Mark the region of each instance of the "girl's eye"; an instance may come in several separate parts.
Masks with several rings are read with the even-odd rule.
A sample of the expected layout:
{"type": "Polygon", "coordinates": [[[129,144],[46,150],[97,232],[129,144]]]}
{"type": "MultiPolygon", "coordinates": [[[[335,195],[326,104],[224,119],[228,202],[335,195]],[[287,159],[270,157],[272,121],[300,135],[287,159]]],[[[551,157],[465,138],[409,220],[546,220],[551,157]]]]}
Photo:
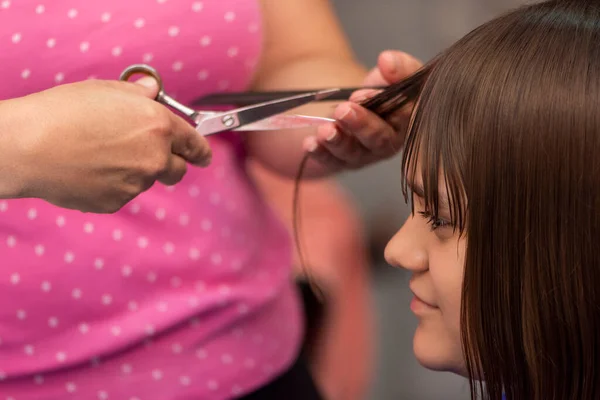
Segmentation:
{"type": "Polygon", "coordinates": [[[448,227],[448,226],[452,226],[452,223],[448,221],[438,218],[435,217],[428,212],[426,211],[420,211],[419,213],[422,217],[426,219],[428,224],[431,226],[431,230],[434,231],[439,228],[448,227]]]}

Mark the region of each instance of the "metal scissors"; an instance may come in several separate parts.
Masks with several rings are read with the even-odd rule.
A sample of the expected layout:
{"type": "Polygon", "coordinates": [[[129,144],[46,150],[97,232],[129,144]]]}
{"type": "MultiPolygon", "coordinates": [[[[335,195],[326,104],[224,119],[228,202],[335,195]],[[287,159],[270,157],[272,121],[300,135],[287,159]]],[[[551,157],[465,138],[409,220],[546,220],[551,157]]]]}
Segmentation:
{"type": "Polygon", "coordinates": [[[230,130],[241,131],[272,130],[293,129],[313,126],[335,120],[328,118],[281,114],[284,112],[313,101],[319,101],[340,91],[340,89],[330,89],[305,93],[247,106],[224,112],[199,111],[190,108],[180,103],[164,92],[163,80],[154,68],[145,64],[135,64],[126,68],[121,74],[119,79],[125,81],[135,74],[139,73],[153,77],[158,83],[159,91],[155,100],[180,112],[196,123],[196,129],[201,135],[206,136],[230,130]]]}

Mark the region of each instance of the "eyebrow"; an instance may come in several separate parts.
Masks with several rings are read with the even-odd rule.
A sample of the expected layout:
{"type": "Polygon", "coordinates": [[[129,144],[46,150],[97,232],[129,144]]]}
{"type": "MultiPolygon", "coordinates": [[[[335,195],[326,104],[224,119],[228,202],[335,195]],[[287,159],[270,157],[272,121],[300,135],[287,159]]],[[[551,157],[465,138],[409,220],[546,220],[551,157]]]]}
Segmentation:
{"type": "MultiPolygon", "coordinates": [[[[413,193],[415,195],[420,198],[425,199],[425,192],[423,184],[410,181],[407,183],[409,188],[413,193]]],[[[439,209],[445,209],[449,210],[450,209],[449,205],[448,198],[446,191],[442,191],[438,190],[438,203],[439,209]]]]}

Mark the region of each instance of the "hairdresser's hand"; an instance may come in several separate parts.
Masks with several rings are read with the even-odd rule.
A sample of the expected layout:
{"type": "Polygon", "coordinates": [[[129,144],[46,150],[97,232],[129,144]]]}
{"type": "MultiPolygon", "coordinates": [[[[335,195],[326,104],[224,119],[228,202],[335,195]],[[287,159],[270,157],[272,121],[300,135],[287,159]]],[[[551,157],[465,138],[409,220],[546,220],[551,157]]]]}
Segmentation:
{"type": "MultiPolygon", "coordinates": [[[[314,159],[331,168],[358,168],[374,162],[391,157],[399,151],[403,144],[410,114],[410,107],[406,107],[391,118],[386,122],[358,104],[376,94],[378,90],[364,89],[356,92],[351,96],[350,100],[337,106],[332,116],[338,121],[320,126],[316,137],[307,138],[304,145],[314,159]]],[[[380,86],[395,83],[407,77],[418,70],[422,65],[420,61],[405,53],[397,51],[386,51],[380,54],[377,67],[372,69],[365,79],[364,86],[380,86]]]]}
{"type": "Polygon", "coordinates": [[[109,81],[88,81],[60,86],[28,96],[0,103],[0,130],[2,134],[11,136],[12,146],[0,150],[10,165],[0,161],[0,188],[3,180],[12,184],[13,193],[0,193],[4,197],[23,197],[40,198],[61,207],[89,212],[106,213],[115,212],[139,194],[148,189],[157,181],[167,184],[175,184],[185,175],[187,162],[204,167],[211,161],[211,151],[206,140],[198,134],[191,125],[154,100],[158,89],[153,78],[144,78],[136,83],[109,81]],[[11,169],[11,165],[19,166],[11,169]]]}

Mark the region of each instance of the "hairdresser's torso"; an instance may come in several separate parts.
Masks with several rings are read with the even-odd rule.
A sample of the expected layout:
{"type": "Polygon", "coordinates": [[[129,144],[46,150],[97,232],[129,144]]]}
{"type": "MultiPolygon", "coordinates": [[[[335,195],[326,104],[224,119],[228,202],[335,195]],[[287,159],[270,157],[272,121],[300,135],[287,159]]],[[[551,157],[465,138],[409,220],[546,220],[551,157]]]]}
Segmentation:
{"type": "MultiPolygon", "coordinates": [[[[296,354],[301,332],[298,303],[289,280],[290,259],[287,233],[261,200],[245,173],[243,146],[239,137],[228,134],[210,139],[213,150],[213,165],[207,169],[189,168],[186,177],[176,187],[154,186],[116,214],[100,216],[60,209],[35,199],[0,201],[0,395],[20,399],[64,398],[71,393],[78,398],[206,398],[222,398],[251,390],[284,369],[296,354]]],[[[85,2],[74,0],[58,0],[50,2],[5,0],[0,1],[0,99],[19,97],[57,85],[89,78],[116,79],[127,65],[145,62],[160,70],[167,90],[185,104],[203,93],[247,88],[257,64],[262,43],[260,9],[254,0],[154,0],[85,2]]]]}

